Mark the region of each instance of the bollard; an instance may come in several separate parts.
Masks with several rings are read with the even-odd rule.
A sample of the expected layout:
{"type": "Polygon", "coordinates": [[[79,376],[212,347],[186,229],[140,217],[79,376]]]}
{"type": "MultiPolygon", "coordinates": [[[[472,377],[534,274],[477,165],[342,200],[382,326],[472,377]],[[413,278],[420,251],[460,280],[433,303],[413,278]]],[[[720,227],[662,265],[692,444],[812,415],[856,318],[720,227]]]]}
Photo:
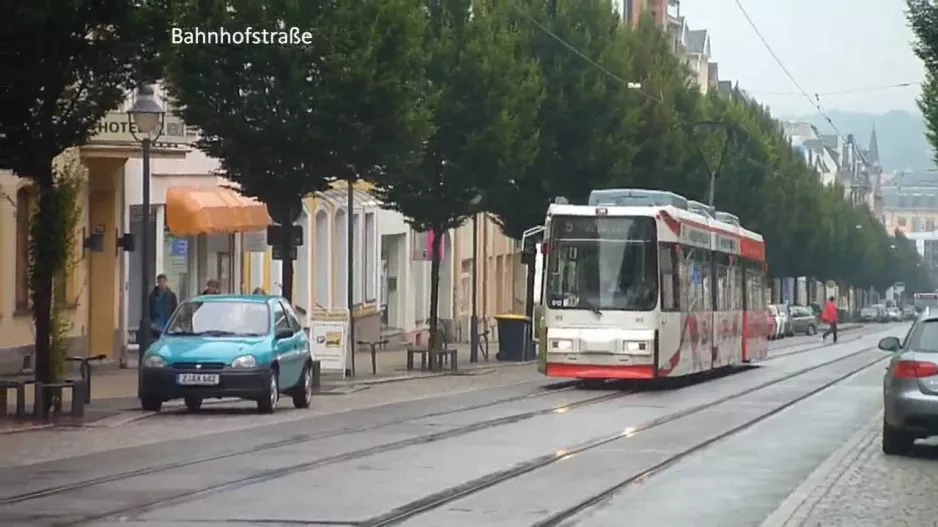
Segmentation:
{"type": "Polygon", "coordinates": [[[84,409],[87,399],[87,387],[84,381],[80,380],[72,383],[72,392],[71,415],[74,418],[79,418],[84,417],[84,409]]]}
{"type": "Polygon", "coordinates": [[[314,390],[320,389],[321,385],[321,362],[318,360],[312,360],[312,386],[314,390]]]}

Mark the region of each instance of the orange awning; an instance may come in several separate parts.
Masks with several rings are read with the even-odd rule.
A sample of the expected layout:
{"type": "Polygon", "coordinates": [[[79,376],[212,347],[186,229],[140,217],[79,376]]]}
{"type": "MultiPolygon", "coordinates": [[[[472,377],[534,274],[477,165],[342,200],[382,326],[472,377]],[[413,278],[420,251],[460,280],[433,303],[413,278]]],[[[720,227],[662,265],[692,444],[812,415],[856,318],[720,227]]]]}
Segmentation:
{"type": "Polygon", "coordinates": [[[231,189],[223,187],[177,187],[168,189],[166,199],[166,222],[172,234],[176,236],[191,236],[202,234],[237,233],[263,230],[272,223],[271,219],[264,204],[252,198],[245,197],[231,189]]]}

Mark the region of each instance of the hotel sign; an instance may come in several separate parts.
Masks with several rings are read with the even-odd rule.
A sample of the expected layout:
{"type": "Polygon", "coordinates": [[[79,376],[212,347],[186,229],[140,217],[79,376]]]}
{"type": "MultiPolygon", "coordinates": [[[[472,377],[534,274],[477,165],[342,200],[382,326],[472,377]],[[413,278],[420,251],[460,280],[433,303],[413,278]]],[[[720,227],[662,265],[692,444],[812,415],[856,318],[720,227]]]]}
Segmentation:
{"type": "MultiPolygon", "coordinates": [[[[87,144],[91,146],[104,145],[139,145],[139,139],[135,139],[133,134],[136,133],[138,138],[142,138],[143,134],[139,133],[126,112],[110,112],[97,124],[95,132],[89,139],[87,144]]],[[[189,140],[186,134],[186,126],[182,120],[170,114],[166,114],[162,122],[163,129],[154,144],[155,147],[181,147],[188,146],[189,140]]]]}

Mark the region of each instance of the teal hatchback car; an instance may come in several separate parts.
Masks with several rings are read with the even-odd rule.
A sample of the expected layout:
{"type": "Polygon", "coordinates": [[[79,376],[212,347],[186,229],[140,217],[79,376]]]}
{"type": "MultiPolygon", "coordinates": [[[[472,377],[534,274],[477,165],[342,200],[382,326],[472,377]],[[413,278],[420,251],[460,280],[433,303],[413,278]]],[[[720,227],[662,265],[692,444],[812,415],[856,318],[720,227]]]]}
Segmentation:
{"type": "Polygon", "coordinates": [[[301,327],[295,312],[286,300],[278,297],[255,295],[209,295],[195,297],[180,304],[170,319],[165,330],[144,354],[141,365],[139,396],[143,410],[159,411],[165,401],[182,398],[190,411],[197,411],[205,398],[235,397],[256,401],[260,413],[271,413],[275,411],[281,393],[291,396],[296,408],[309,408],[313,392],[312,367],[313,357],[308,339],[301,327]]]}

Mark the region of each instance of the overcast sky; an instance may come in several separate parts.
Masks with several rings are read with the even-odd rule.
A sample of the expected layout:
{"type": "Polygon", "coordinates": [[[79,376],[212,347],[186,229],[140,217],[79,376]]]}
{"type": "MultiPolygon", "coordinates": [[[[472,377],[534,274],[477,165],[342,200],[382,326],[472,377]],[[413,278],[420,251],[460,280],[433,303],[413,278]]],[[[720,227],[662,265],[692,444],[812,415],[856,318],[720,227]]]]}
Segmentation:
{"type": "MultiPolygon", "coordinates": [[[[758,29],[799,84],[810,94],[819,93],[822,108],[880,113],[895,109],[914,110],[920,87],[880,88],[888,85],[919,82],[924,78],[923,66],[911,51],[910,44],[913,37],[905,18],[903,0],[740,0],[758,29]],[[859,93],[829,94],[858,89],[859,93]]],[[[814,112],[812,106],[798,91],[758,38],[734,0],[681,0],[680,8],[691,29],[709,29],[713,59],[719,63],[719,77],[725,80],[738,80],[741,87],[771,107],[775,115],[805,114],[814,112]]]]}

